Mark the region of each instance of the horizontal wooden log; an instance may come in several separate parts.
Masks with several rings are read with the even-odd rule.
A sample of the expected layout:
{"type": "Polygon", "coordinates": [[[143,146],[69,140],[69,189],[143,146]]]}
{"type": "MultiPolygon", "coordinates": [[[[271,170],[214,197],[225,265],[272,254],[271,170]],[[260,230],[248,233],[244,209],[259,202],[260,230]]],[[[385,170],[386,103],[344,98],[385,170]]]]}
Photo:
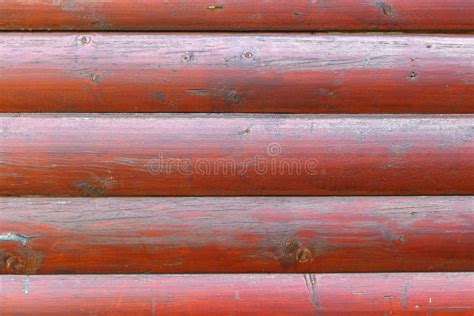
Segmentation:
{"type": "Polygon", "coordinates": [[[474,273],[414,273],[410,274],[332,274],[220,275],[109,275],[1,276],[2,292],[0,303],[2,315],[35,314],[41,313],[51,315],[231,315],[404,315],[462,315],[471,316],[474,311],[474,273]]]}
{"type": "Polygon", "coordinates": [[[303,272],[371,272],[394,271],[468,271],[474,269],[474,197],[259,197],[225,198],[182,198],[1,198],[0,203],[0,273],[36,274],[79,273],[124,273],[303,272]]]}
{"type": "Polygon", "coordinates": [[[458,35],[445,36],[407,35],[241,34],[158,34],[116,33],[88,34],[66,33],[0,33],[0,112],[187,112],[312,113],[474,113],[474,37],[458,35]]]}
{"type": "Polygon", "coordinates": [[[167,195],[405,195],[474,194],[474,115],[369,115],[363,116],[311,115],[164,114],[112,115],[2,114],[0,118],[0,136],[2,140],[0,172],[0,195],[162,196],[167,195]]]}
{"type": "Polygon", "coordinates": [[[117,0],[0,0],[0,30],[189,30],[224,30],[228,31],[243,30],[324,30],[337,31],[344,30],[437,31],[450,32],[474,30],[474,4],[469,0],[391,0],[387,1],[351,0],[327,0],[321,1],[295,0],[282,2],[278,0],[259,1],[249,0],[225,0],[213,1],[203,0],[185,1],[143,0],[137,1],[117,0]]]}

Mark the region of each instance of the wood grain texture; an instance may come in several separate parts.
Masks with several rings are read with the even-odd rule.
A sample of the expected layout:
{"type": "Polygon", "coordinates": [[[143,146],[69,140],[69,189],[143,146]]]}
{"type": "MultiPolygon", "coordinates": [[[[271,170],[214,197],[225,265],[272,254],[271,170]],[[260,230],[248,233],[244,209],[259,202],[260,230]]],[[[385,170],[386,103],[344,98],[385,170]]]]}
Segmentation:
{"type": "Polygon", "coordinates": [[[254,315],[448,315],[462,315],[471,316],[474,310],[474,273],[415,273],[411,274],[323,274],[244,275],[116,275],[0,276],[2,291],[0,306],[3,315],[33,314],[62,315],[254,315]]]}
{"type": "Polygon", "coordinates": [[[108,33],[95,34],[67,33],[2,33],[0,37],[0,112],[187,112],[312,113],[474,113],[474,37],[458,35],[444,36],[410,35],[258,34],[108,33]]]}
{"type": "Polygon", "coordinates": [[[98,273],[180,273],[255,272],[342,272],[423,271],[468,271],[474,269],[474,197],[246,197],[240,198],[190,197],[186,198],[1,198],[0,203],[0,273],[31,274],[98,273]]]}
{"type": "Polygon", "coordinates": [[[1,138],[0,195],[80,195],[89,196],[218,195],[405,195],[474,194],[474,115],[371,115],[359,116],[322,115],[152,114],[130,115],[109,115],[5,114],[0,117],[1,138]]]}
{"type": "Polygon", "coordinates": [[[170,30],[223,30],[227,31],[246,30],[298,31],[327,30],[333,31],[350,30],[374,31],[378,30],[401,31],[437,31],[450,32],[474,30],[474,4],[469,0],[393,0],[383,1],[361,0],[293,0],[284,2],[277,0],[260,1],[246,0],[228,0],[210,1],[200,0],[188,1],[140,0],[136,1],[122,0],[0,0],[0,30],[170,30]]]}

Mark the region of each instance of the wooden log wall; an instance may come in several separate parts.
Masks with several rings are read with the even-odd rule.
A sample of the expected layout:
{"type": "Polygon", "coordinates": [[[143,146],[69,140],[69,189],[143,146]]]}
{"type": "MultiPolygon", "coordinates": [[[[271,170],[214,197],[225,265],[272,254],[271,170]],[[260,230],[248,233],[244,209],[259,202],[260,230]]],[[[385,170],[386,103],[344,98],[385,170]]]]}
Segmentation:
{"type": "Polygon", "coordinates": [[[150,33],[8,33],[0,38],[0,53],[3,59],[0,71],[0,112],[194,112],[339,113],[472,113],[474,88],[474,37],[464,35],[437,36],[433,35],[327,34],[294,34],[150,33]]]}
{"type": "Polygon", "coordinates": [[[284,274],[266,275],[262,274],[212,275],[160,275],[156,276],[132,275],[99,276],[95,275],[27,276],[0,276],[3,288],[2,312],[8,315],[20,310],[28,314],[37,314],[38,305],[47,310],[49,315],[181,315],[185,314],[208,315],[260,314],[269,315],[347,315],[346,311],[356,311],[352,314],[369,315],[472,315],[472,305],[474,273],[415,273],[411,274],[284,274]]]}
{"type": "Polygon", "coordinates": [[[178,195],[356,195],[470,194],[474,189],[474,115],[417,116],[368,115],[364,116],[315,116],[311,115],[283,116],[169,114],[165,115],[99,115],[87,114],[75,116],[65,115],[10,115],[1,115],[3,150],[3,163],[0,169],[5,180],[0,186],[0,193],[5,195],[141,196],[178,195]]]}
{"type": "Polygon", "coordinates": [[[248,0],[196,0],[192,1],[140,0],[133,1],[121,0],[1,0],[0,5],[0,30],[53,30],[140,31],[173,30],[188,31],[309,31],[391,31],[472,32],[474,28],[474,10],[471,0],[392,0],[382,1],[360,0],[293,0],[289,1],[271,0],[262,1],[248,0]]]}
{"type": "Polygon", "coordinates": [[[251,0],[187,1],[169,0],[0,0],[0,315],[474,315],[474,2],[470,0],[251,0]]]}
{"type": "Polygon", "coordinates": [[[5,263],[0,268],[3,273],[27,274],[83,273],[159,273],[304,272],[374,272],[397,271],[463,271],[471,269],[474,258],[474,230],[473,197],[438,196],[434,197],[235,197],[131,198],[4,198],[0,203],[0,231],[9,233],[0,235],[3,245],[0,259],[5,263]]]}

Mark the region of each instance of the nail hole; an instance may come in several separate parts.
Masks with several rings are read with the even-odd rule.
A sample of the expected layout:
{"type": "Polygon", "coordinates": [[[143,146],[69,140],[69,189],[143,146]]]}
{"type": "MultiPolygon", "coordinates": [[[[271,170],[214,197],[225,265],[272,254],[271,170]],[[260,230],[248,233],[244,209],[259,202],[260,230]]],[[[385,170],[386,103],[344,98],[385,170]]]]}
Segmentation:
{"type": "Polygon", "coordinates": [[[86,44],[90,43],[91,40],[90,37],[85,36],[81,36],[80,35],[79,40],[82,44],[86,44]]]}
{"type": "Polygon", "coordinates": [[[244,57],[249,59],[253,57],[253,54],[250,52],[245,52],[243,55],[244,57]]]}
{"type": "Polygon", "coordinates": [[[91,77],[91,79],[94,83],[98,83],[100,80],[100,75],[96,74],[93,74],[91,77]]]}
{"type": "Polygon", "coordinates": [[[182,60],[186,62],[189,62],[193,60],[194,59],[194,55],[191,53],[187,53],[189,54],[185,54],[182,56],[182,60]]]}

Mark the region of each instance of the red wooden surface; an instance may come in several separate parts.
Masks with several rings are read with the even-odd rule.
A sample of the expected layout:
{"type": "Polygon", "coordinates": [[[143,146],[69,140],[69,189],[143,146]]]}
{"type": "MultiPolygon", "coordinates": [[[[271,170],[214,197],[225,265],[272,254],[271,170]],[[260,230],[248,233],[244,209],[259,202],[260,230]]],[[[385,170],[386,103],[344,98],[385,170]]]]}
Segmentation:
{"type": "Polygon", "coordinates": [[[238,275],[128,275],[25,276],[1,276],[2,295],[0,299],[0,308],[3,315],[33,314],[64,315],[223,315],[388,315],[472,315],[474,311],[474,273],[415,273],[411,274],[331,274],[238,275]]]}
{"type": "Polygon", "coordinates": [[[283,34],[204,34],[110,33],[92,34],[70,33],[5,33],[0,35],[0,112],[274,112],[297,113],[474,113],[474,36],[383,35],[283,34]]]}
{"type": "Polygon", "coordinates": [[[225,198],[206,197],[202,198],[189,197],[185,198],[4,198],[0,200],[0,273],[54,274],[61,273],[145,273],[288,272],[370,272],[393,271],[470,271],[474,260],[474,197],[305,197],[299,198],[263,197],[225,198]]]}
{"type": "Polygon", "coordinates": [[[372,31],[376,30],[433,31],[453,32],[474,30],[474,3],[470,0],[395,0],[381,1],[359,0],[294,0],[288,1],[222,0],[216,1],[200,0],[188,1],[140,0],[136,1],[122,0],[0,0],[0,30],[22,30],[26,29],[43,30],[203,30],[355,30],[372,31]]]}
{"type": "Polygon", "coordinates": [[[32,195],[139,196],[162,195],[400,195],[473,194],[474,188],[474,115],[434,115],[430,116],[400,115],[337,116],[331,115],[231,115],[187,114],[107,115],[5,114],[0,117],[1,136],[0,195],[32,195]]]}

